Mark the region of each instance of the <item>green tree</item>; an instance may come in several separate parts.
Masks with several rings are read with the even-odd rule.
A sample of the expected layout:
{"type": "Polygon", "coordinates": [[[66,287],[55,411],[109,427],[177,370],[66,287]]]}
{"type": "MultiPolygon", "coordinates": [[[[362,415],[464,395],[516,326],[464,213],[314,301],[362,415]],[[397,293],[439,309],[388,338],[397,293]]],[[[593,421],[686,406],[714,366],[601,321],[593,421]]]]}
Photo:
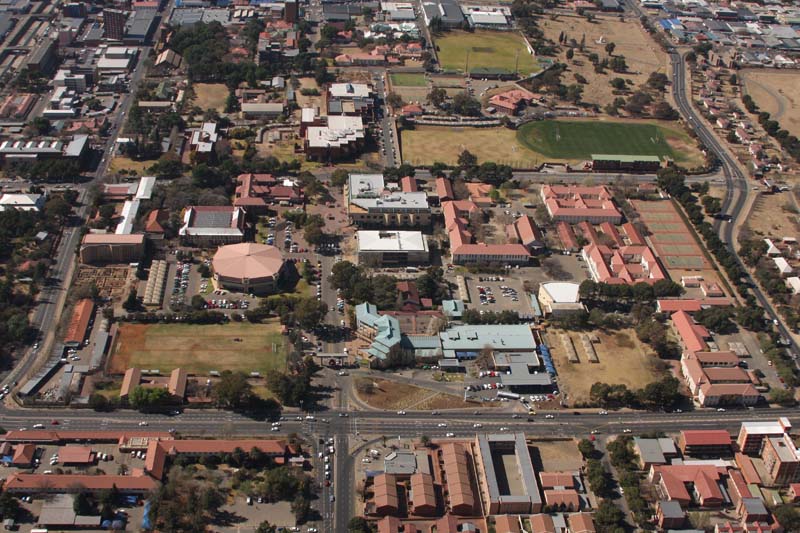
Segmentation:
{"type": "Polygon", "coordinates": [[[174,400],[166,388],[150,388],[138,386],[133,389],[128,398],[129,405],[133,408],[143,412],[151,412],[160,410],[170,405],[174,404],[174,400]]]}
{"type": "Polygon", "coordinates": [[[609,56],[613,55],[616,46],[614,42],[610,42],[605,45],[605,50],[609,55],[609,56]]]}
{"type": "Polygon", "coordinates": [[[191,307],[197,310],[201,310],[205,308],[207,303],[205,299],[202,295],[197,294],[192,296],[191,301],[191,307]]]}
{"type": "Polygon", "coordinates": [[[770,403],[774,403],[780,405],[784,407],[791,407],[797,404],[792,390],[781,389],[777,389],[777,388],[770,391],[769,399],[770,403]]]}
{"type": "Polygon", "coordinates": [[[568,48],[565,55],[567,60],[572,60],[574,56],[574,51],[572,48],[568,48]]]}
{"type": "Polygon", "coordinates": [[[624,79],[617,77],[618,78],[614,78],[610,81],[610,85],[615,89],[620,91],[625,89],[626,87],[626,83],[624,79]]]}
{"type": "Polygon", "coordinates": [[[132,289],[129,294],[126,300],[123,304],[123,308],[128,312],[132,312],[136,311],[140,308],[140,304],[138,299],[136,290],[132,289]]]}
{"type": "Polygon", "coordinates": [[[800,510],[790,504],[778,505],[773,510],[773,514],[775,519],[787,532],[792,531],[800,531],[800,510]]]}
{"type": "Polygon", "coordinates": [[[14,519],[19,511],[20,506],[18,501],[10,492],[3,492],[0,496],[0,515],[5,519],[14,519]]]}
{"type": "Polygon", "coordinates": [[[349,177],[349,172],[347,169],[339,168],[332,173],[331,178],[331,184],[336,187],[341,187],[345,185],[349,177]]]}
{"type": "Polygon", "coordinates": [[[578,450],[582,455],[584,459],[591,458],[595,454],[596,450],[594,444],[590,440],[586,439],[581,439],[578,444],[578,450]]]}
{"type": "Polygon", "coordinates": [[[404,104],[402,97],[397,93],[391,92],[386,95],[386,104],[395,109],[401,108],[404,104]]]}
{"type": "Polygon", "coordinates": [[[374,529],[373,529],[368,521],[362,517],[352,517],[348,523],[348,533],[373,533],[374,529]]]}
{"type": "Polygon", "coordinates": [[[277,528],[266,520],[261,522],[256,530],[256,533],[276,533],[277,528]]]}
{"type": "Polygon", "coordinates": [[[73,503],[73,509],[76,514],[81,515],[89,515],[93,513],[93,506],[91,501],[87,493],[81,491],[76,494],[73,503]]]}
{"type": "Polygon", "coordinates": [[[327,304],[319,301],[314,298],[302,298],[295,304],[294,311],[294,318],[297,324],[304,330],[311,330],[317,327],[323,320],[327,311],[327,304]]]}
{"type": "Polygon", "coordinates": [[[240,110],[240,103],[234,92],[230,91],[226,99],[225,104],[225,113],[232,113],[236,112],[240,110]]]}
{"type": "Polygon", "coordinates": [[[480,116],[481,112],[481,105],[479,101],[471,96],[466,91],[458,94],[453,98],[452,106],[455,114],[466,116],[480,116]]]}
{"type": "Polygon", "coordinates": [[[217,382],[213,385],[211,393],[215,403],[218,407],[233,409],[239,409],[248,405],[252,402],[254,395],[251,385],[248,380],[248,376],[242,372],[233,372],[229,370],[224,370],[217,382]]]}
{"type": "Polygon", "coordinates": [[[624,518],[623,512],[612,502],[609,500],[603,499],[595,511],[594,518],[595,523],[598,528],[598,531],[614,531],[623,524],[624,518]]]}
{"type": "Polygon", "coordinates": [[[463,150],[459,155],[457,161],[460,168],[466,169],[477,166],[478,158],[467,150],[463,150]]]}
{"type": "Polygon", "coordinates": [[[427,101],[432,105],[440,109],[447,99],[447,94],[444,88],[438,87],[433,87],[427,96],[427,101]]]}

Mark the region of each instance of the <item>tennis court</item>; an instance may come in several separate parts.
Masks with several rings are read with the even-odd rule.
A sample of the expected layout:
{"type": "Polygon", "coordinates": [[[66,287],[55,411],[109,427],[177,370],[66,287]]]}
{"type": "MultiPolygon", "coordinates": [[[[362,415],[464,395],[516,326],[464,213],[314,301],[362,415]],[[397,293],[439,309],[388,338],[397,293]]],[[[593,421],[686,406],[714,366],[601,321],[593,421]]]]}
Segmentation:
{"type": "Polygon", "coordinates": [[[668,270],[672,271],[673,269],[698,270],[703,270],[709,267],[704,259],[704,258],[696,256],[670,256],[659,254],[661,260],[666,266],[668,270]]]}
{"type": "Polygon", "coordinates": [[[692,255],[696,255],[700,251],[696,246],[689,244],[668,244],[658,243],[657,245],[665,254],[672,255],[679,255],[683,256],[692,255]]]}
{"type": "Polygon", "coordinates": [[[650,230],[651,232],[658,233],[662,232],[667,233],[679,233],[683,231],[685,227],[682,223],[678,222],[674,223],[670,222],[652,222],[648,221],[646,225],[650,230]]]}
{"type": "Polygon", "coordinates": [[[663,243],[683,243],[687,242],[687,238],[688,236],[682,233],[663,233],[659,232],[657,235],[656,240],[663,243]]]}

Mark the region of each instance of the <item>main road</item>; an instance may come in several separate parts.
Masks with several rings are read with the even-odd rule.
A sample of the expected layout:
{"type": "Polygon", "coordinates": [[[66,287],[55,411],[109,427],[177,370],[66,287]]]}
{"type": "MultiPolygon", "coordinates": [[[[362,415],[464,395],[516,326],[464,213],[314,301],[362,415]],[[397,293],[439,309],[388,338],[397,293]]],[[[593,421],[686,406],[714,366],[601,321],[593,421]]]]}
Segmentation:
{"type": "MultiPolygon", "coordinates": [[[[744,271],[748,271],[738,254],[734,236],[734,228],[743,223],[747,214],[744,209],[747,202],[750,188],[738,162],[726,147],[722,145],[718,138],[707,126],[701,117],[696,114],[691,102],[691,93],[687,94],[686,85],[685,53],[670,52],[673,77],[673,96],[680,112],[705,146],[717,155],[727,184],[726,195],[722,205],[722,212],[730,216],[727,221],[716,221],[715,228],[744,271]]],[[[795,354],[800,354],[800,347],[788,330],[768,299],[754,280],[747,274],[748,281],[755,297],[769,318],[775,324],[780,335],[791,343],[791,348],[795,354]]]]}

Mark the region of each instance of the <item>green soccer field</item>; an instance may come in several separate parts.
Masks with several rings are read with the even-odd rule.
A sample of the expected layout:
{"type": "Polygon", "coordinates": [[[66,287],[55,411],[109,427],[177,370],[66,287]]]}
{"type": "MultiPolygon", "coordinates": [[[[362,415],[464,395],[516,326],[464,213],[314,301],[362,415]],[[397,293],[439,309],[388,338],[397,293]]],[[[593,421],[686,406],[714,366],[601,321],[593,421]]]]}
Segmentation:
{"type": "Polygon", "coordinates": [[[426,79],[424,74],[414,73],[391,73],[391,79],[393,86],[408,87],[426,87],[426,79]]]}
{"type": "Polygon", "coordinates": [[[533,56],[529,53],[522,37],[515,32],[476,31],[471,33],[462,31],[452,31],[435,38],[440,66],[446,71],[459,71],[464,72],[466,68],[471,71],[478,68],[499,69],[512,73],[517,69],[521,76],[526,76],[539,70],[538,65],[533,56]]]}
{"type": "Polygon", "coordinates": [[[180,367],[193,374],[206,375],[212,370],[221,371],[225,370],[249,372],[259,372],[264,375],[271,370],[284,371],[286,366],[286,338],[280,334],[281,326],[277,320],[264,324],[253,324],[246,322],[236,322],[220,325],[161,324],[140,324],[122,323],[113,347],[111,369],[115,373],[122,373],[128,368],[158,369],[164,373],[180,367]]]}
{"type": "Polygon", "coordinates": [[[545,156],[560,159],[588,159],[594,154],[648,155],[671,158],[677,161],[685,161],[687,154],[676,152],[670,143],[685,144],[685,134],[654,124],[643,123],[572,121],[551,121],[525,123],[517,132],[517,138],[523,145],[545,156]]]}

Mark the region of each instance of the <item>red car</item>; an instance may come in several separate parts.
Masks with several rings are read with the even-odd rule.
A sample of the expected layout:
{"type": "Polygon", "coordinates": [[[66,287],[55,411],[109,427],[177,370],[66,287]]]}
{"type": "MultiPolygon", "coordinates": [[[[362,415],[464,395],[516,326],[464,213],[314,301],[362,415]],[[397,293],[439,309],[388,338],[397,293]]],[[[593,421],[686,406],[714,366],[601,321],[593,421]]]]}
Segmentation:
{"type": "Polygon", "coordinates": [[[55,419],[51,421],[51,425],[59,425],[59,424],[58,420],[55,420],[55,419]]]}

